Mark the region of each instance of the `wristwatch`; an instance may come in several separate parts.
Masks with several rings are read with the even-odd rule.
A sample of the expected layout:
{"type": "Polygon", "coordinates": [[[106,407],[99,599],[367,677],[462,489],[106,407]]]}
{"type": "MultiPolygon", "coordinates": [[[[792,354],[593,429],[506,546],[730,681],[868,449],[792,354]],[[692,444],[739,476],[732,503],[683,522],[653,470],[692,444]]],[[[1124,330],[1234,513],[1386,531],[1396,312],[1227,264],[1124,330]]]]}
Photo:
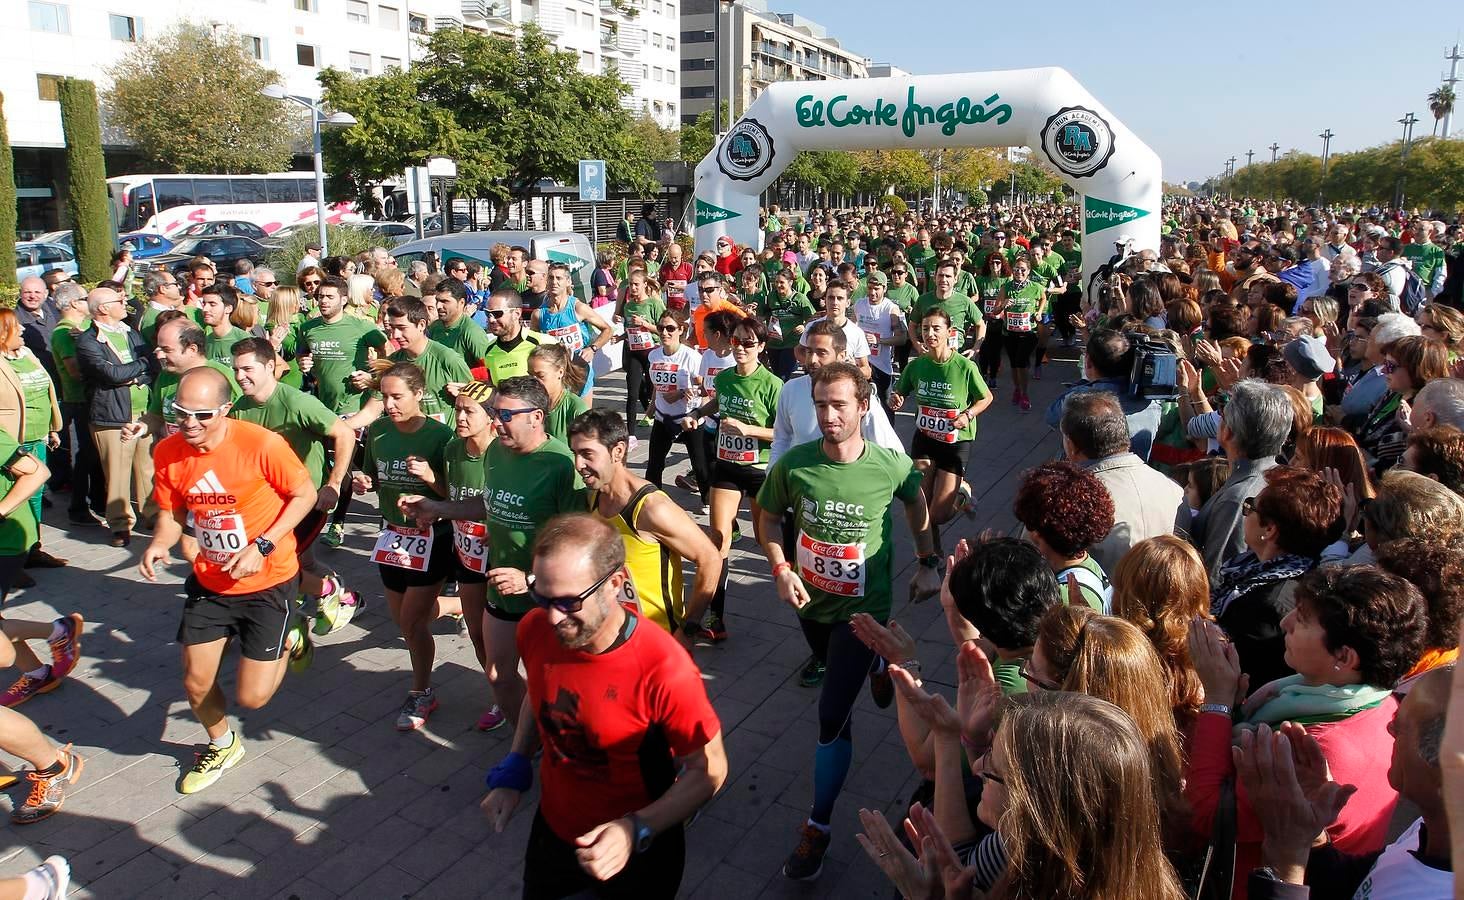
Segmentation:
{"type": "Polygon", "coordinates": [[[923,567],[931,569],[938,569],[940,564],[940,559],[939,554],[933,553],[927,556],[922,556],[918,557],[918,563],[923,567]]]}
{"type": "Polygon", "coordinates": [[[648,850],[655,836],[650,826],[636,814],[632,813],[626,817],[630,820],[633,839],[633,854],[640,854],[648,850]]]}
{"type": "Polygon", "coordinates": [[[268,557],[275,551],[275,544],[264,537],[260,536],[255,539],[253,543],[262,557],[268,557]]]}

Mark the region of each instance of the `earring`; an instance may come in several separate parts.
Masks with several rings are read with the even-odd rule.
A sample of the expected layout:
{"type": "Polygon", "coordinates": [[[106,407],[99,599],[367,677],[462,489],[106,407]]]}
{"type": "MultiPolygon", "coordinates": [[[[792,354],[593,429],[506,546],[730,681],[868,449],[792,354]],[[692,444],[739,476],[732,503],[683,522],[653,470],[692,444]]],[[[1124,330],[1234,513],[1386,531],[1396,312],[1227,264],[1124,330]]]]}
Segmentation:
{"type": "Polygon", "coordinates": [[[1340,664],[1336,663],[1335,662],[1333,667],[1334,671],[1340,671],[1340,664]]]}

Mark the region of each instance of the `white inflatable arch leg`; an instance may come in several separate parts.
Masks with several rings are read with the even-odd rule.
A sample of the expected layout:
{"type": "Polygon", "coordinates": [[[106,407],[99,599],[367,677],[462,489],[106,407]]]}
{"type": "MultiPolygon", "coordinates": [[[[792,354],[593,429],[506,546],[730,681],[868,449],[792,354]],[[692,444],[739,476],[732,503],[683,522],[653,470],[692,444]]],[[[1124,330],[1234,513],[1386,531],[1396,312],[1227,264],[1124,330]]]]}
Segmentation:
{"type": "Polygon", "coordinates": [[[1159,249],[1162,183],[1159,157],[1062,68],[1053,67],[978,73],[773,84],[759,96],[718,145],[698,164],[695,176],[695,244],[698,253],[714,250],[716,238],[729,234],[738,245],[757,245],[759,196],[801,150],[1028,146],[1039,152],[1082,197],[1083,285],[1113,253],[1113,242],[1121,235],[1133,239],[1135,249],[1159,249]]]}

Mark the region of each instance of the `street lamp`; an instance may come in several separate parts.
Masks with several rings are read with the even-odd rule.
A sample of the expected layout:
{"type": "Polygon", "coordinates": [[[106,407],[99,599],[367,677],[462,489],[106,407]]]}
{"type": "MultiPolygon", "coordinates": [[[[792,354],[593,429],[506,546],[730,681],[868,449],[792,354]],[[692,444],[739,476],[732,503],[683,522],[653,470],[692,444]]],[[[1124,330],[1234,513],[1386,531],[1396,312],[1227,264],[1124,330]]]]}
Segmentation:
{"type": "Polygon", "coordinates": [[[323,102],[313,100],[308,97],[289,94],[279,85],[269,85],[260,90],[260,94],[270,99],[293,102],[310,110],[312,126],[314,175],[318,235],[322,258],[328,253],[324,190],[322,147],[322,125],[348,127],[357,124],[356,118],[349,113],[341,112],[324,115],[323,102]]]}

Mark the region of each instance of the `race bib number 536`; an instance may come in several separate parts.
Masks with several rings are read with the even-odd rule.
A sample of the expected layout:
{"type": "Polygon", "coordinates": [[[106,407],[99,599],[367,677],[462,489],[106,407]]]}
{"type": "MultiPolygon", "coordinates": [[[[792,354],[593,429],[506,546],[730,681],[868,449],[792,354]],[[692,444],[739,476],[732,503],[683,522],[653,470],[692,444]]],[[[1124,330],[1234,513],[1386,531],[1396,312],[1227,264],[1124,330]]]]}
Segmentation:
{"type": "Polygon", "coordinates": [[[865,580],[866,568],[862,544],[837,544],[818,541],[800,531],[797,550],[797,559],[800,576],[806,584],[828,593],[843,596],[863,596],[865,592],[865,580]]]}

